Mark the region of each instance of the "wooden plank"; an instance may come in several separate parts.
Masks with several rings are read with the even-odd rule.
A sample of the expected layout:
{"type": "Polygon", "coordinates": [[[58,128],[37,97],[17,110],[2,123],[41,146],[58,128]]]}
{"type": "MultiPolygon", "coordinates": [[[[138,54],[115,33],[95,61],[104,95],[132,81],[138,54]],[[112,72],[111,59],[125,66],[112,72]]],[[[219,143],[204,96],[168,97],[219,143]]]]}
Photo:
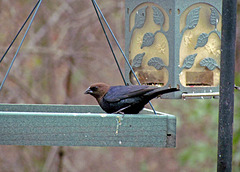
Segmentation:
{"type": "Polygon", "coordinates": [[[132,147],[176,147],[176,120],[175,116],[166,114],[162,115],[147,114],[129,115],[107,114],[103,113],[98,106],[77,106],[71,105],[69,106],[61,105],[0,105],[0,145],[35,145],[58,146],[97,146],[132,147]],[[61,109],[65,113],[59,112],[61,109]],[[101,111],[99,113],[95,112],[99,110],[101,111]],[[77,109],[78,112],[74,111],[77,109]]]}
{"type": "Polygon", "coordinates": [[[75,113],[87,113],[85,112],[94,113],[104,113],[104,111],[99,107],[101,106],[91,105],[68,105],[50,104],[0,104],[0,111],[4,111],[23,112],[53,112],[68,113],[66,112],[75,113]]]}

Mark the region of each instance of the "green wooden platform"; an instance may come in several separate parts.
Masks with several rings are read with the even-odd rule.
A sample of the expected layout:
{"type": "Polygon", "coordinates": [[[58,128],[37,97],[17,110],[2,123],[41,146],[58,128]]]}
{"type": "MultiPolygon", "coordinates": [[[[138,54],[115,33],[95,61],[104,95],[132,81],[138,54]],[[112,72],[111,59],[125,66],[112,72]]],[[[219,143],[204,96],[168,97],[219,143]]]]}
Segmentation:
{"type": "Polygon", "coordinates": [[[34,145],[57,146],[102,146],[125,147],[176,147],[176,120],[175,116],[161,113],[159,115],[155,115],[145,109],[142,113],[144,114],[132,115],[128,115],[110,114],[104,113],[99,106],[69,105],[29,105],[7,104],[0,104],[0,145],[34,145]]]}

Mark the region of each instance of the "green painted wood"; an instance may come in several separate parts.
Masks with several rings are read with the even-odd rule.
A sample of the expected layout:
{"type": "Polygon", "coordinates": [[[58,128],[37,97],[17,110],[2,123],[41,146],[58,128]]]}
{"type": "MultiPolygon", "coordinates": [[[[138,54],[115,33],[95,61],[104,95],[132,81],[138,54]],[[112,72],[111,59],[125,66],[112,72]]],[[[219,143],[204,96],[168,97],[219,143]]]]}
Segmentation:
{"type": "Polygon", "coordinates": [[[70,113],[84,113],[88,112],[91,113],[104,113],[104,111],[99,107],[101,106],[91,105],[68,105],[50,104],[0,104],[0,111],[5,111],[24,112],[49,112],[70,113]]]}
{"type": "Polygon", "coordinates": [[[145,114],[132,115],[106,114],[97,106],[86,106],[64,105],[20,105],[4,104],[0,106],[0,145],[35,145],[58,146],[103,146],[126,147],[176,147],[176,120],[175,116],[166,114],[160,115],[155,115],[147,111],[144,111],[145,114]]]}

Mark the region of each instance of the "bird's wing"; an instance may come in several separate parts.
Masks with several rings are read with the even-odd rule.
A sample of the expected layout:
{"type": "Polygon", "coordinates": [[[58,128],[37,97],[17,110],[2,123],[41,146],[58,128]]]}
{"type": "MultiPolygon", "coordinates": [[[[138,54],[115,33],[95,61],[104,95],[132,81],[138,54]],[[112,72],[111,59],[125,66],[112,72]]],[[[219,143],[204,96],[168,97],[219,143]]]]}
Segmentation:
{"type": "Polygon", "coordinates": [[[140,86],[112,86],[104,97],[105,100],[109,102],[117,102],[123,99],[124,99],[128,98],[142,95],[156,88],[151,88],[148,86],[142,85],[138,85],[140,86]]]}

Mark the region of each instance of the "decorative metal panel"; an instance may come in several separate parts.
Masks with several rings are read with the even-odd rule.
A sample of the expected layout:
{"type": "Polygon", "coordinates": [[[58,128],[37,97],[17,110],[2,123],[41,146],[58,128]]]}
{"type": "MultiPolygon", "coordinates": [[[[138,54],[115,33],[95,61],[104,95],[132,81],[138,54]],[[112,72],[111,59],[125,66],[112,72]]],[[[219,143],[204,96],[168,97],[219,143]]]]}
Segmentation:
{"type": "MultiPolygon", "coordinates": [[[[152,85],[156,85],[164,88],[169,87],[179,87],[181,91],[164,96],[162,98],[182,98],[182,94],[188,95],[198,93],[202,93],[200,97],[207,98],[218,95],[220,74],[221,36],[222,17],[221,16],[222,2],[218,0],[204,1],[197,0],[193,1],[187,0],[126,0],[125,9],[125,38],[126,42],[125,49],[126,54],[141,84],[152,85]]],[[[128,84],[137,84],[136,80],[127,65],[126,67],[126,76],[128,84]]]]}

